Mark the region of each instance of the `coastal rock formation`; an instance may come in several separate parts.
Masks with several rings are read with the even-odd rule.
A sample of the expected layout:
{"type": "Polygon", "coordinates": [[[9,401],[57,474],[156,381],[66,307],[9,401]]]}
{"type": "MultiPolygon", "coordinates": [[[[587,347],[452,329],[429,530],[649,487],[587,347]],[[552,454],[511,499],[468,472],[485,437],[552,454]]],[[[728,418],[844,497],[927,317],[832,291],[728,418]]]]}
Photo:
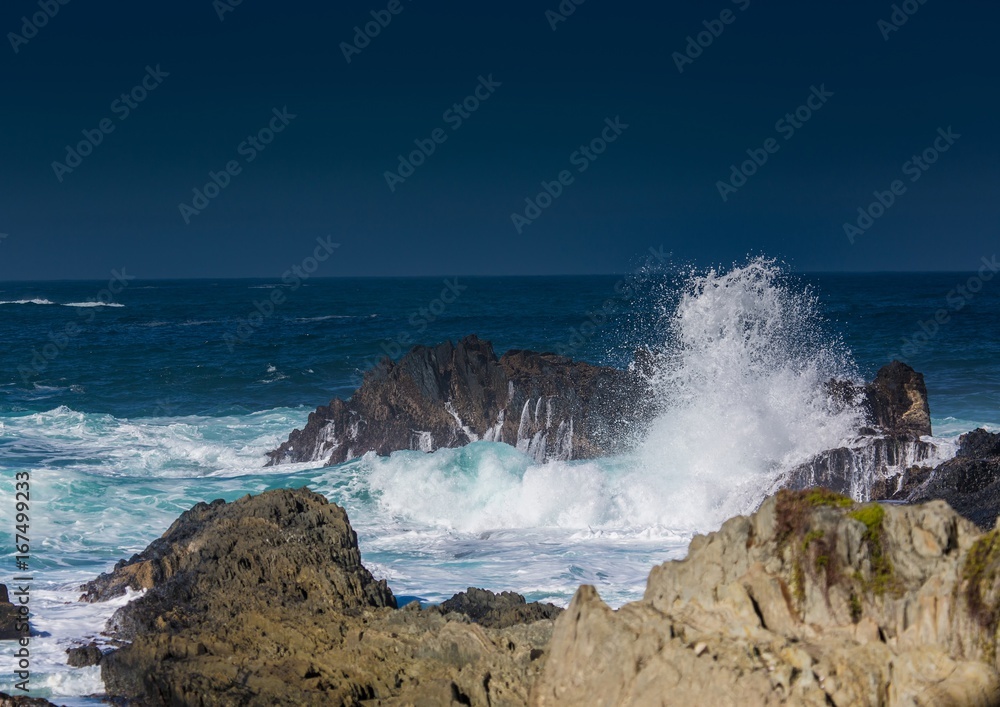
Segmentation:
{"type": "Polygon", "coordinates": [[[27,630],[28,623],[20,619],[21,615],[17,606],[10,601],[7,586],[0,583],[0,640],[15,640],[29,634],[27,630]]]}
{"type": "MultiPolygon", "coordinates": [[[[207,602],[216,599],[237,604],[249,594],[265,590],[297,597],[306,609],[335,607],[342,610],[357,610],[363,607],[396,606],[394,597],[384,581],[376,581],[362,565],[356,536],[343,509],[304,489],[290,490],[284,489],[227,503],[220,499],[208,504],[200,503],[182,514],[163,535],[143,551],[84,586],[83,601],[101,601],[125,594],[126,588],[150,591],[118,613],[146,627],[162,614],[187,610],[201,612],[212,608],[207,602]]],[[[121,637],[131,639],[134,634],[130,627],[121,637]]]]}
{"type": "Polygon", "coordinates": [[[583,586],[557,621],[544,671],[530,692],[535,706],[586,704],[631,705],[656,704],[769,705],[1000,705],[1000,678],[997,645],[1000,616],[1000,530],[983,534],[939,500],[920,506],[859,505],[844,496],[817,489],[809,491],[783,491],[767,500],[753,516],[728,520],[719,532],[694,538],[687,559],[654,567],[643,599],[612,612],[590,586],[583,586]]]}
{"type": "Polygon", "coordinates": [[[514,350],[497,357],[491,344],[471,335],[455,344],[447,342],[434,347],[416,346],[396,363],[386,358],[365,374],[363,384],[348,401],[337,399],[313,412],[303,430],[294,430],[287,441],[269,455],[269,465],[323,460],[330,466],[372,451],[380,455],[406,449],[428,451],[484,440],[509,443],[540,462],[551,459],[580,459],[612,454],[624,448],[635,421],[645,419],[652,408],[644,378],[638,373],[591,365],[553,354],[514,350]]]}
{"type": "Polygon", "coordinates": [[[829,391],[833,399],[842,405],[858,405],[866,422],[849,445],[821,453],[808,462],[790,471],[778,484],[784,488],[799,489],[822,486],[861,500],[892,498],[905,484],[911,470],[933,459],[937,450],[933,444],[920,438],[932,434],[927,392],[923,375],[897,360],[879,369],[873,382],[862,386],[842,381],[831,381],[829,391]]]}
{"type": "Polygon", "coordinates": [[[983,528],[992,528],[1000,514],[1000,434],[990,433],[981,428],[963,435],[959,439],[959,448],[955,456],[932,469],[918,469],[909,475],[906,487],[899,495],[911,502],[918,502],[934,499],[945,499],[954,509],[983,528]]]}
{"type": "Polygon", "coordinates": [[[563,610],[548,603],[527,603],[522,595],[512,592],[503,592],[499,594],[486,590],[470,587],[467,591],[459,593],[433,609],[443,614],[458,613],[466,615],[475,623],[491,628],[504,628],[549,619],[555,619],[563,610]]]}
{"type": "Polygon", "coordinates": [[[423,610],[415,603],[397,611],[395,599],[384,582],[376,582],[361,564],[356,537],[342,509],[306,489],[272,491],[228,503],[198,504],[144,551],[83,588],[85,600],[101,600],[121,594],[128,588],[148,590],[143,596],[118,610],[107,625],[113,637],[131,642],[102,658],[102,674],[109,694],[135,705],[314,705],[397,704],[522,705],[542,664],[553,621],[533,619],[558,613],[511,596],[472,591],[452,600],[448,610],[423,610]],[[514,624],[517,611],[530,623],[514,624]]]}
{"type": "Polygon", "coordinates": [[[77,646],[67,649],[67,664],[72,667],[85,667],[99,665],[102,661],[104,656],[103,652],[96,642],[91,642],[86,645],[77,646]]]}

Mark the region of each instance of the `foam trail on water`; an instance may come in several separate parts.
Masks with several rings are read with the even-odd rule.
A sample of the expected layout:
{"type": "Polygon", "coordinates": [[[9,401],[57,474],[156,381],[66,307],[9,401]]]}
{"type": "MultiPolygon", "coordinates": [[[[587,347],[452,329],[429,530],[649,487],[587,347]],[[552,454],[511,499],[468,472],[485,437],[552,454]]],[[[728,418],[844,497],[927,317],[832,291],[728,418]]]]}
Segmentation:
{"type": "Polygon", "coordinates": [[[637,471],[629,478],[628,493],[639,523],[667,522],[675,527],[714,528],[731,515],[753,511],[772,488],[782,472],[851,437],[862,421],[862,413],[854,407],[836,409],[823,390],[830,378],[857,378],[851,356],[840,340],[824,332],[816,298],[809,292],[792,286],[774,262],[760,257],[741,267],[691,277],[683,288],[676,309],[666,316],[667,342],[656,356],[656,369],[650,378],[661,409],[636,452],[637,471]]]}

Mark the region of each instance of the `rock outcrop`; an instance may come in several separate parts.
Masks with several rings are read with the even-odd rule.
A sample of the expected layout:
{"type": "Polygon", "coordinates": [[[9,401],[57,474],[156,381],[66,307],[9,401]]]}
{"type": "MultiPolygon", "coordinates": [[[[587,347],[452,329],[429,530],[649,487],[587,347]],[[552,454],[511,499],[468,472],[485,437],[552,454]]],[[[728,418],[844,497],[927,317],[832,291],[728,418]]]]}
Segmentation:
{"type": "Polygon", "coordinates": [[[859,505],[847,498],[824,490],[783,491],[767,500],[753,516],[729,519],[719,532],[693,539],[687,560],[664,563],[651,572],[643,599],[612,612],[589,585],[582,587],[557,622],[543,673],[532,689],[531,704],[538,706],[587,704],[626,705],[664,704],[761,705],[1000,705],[997,645],[1000,614],[1000,530],[983,534],[939,500],[921,506],[859,505]]]}
{"type": "Polygon", "coordinates": [[[1000,513],[1000,435],[981,429],[960,436],[957,455],[932,469],[925,468],[914,470],[907,479],[907,486],[897,495],[910,502],[919,502],[934,499],[944,499],[957,511],[983,528],[990,528],[995,524],[1000,513]]]}
{"type": "Polygon", "coordinates": [[[10,601],[7,586],[0,583],[0,640],[15,640],[29,634],[28,621],[23,618],[17,606],[10,601]]]}
{"type": "Polygon", "coordinates": [[[536,460],[591,458],[615,453],[626,447],[633,425],[646,419],[652,407],[645,380],[638,372],[595,366],[554,354],[515,350],[497,357],[490,343],[471,335],[455,344],[447,342],[434,347],[416,346],[396,363],[386,358],[365,374],[363,384],[348,401],[337,399],[313,412],[303,430],[294,430],[287,441],[269,455],[269,465],[323,460],[330,466],[372,451],[384,456],[399,450],[431,451],[483,440],[510,443],[536,460]]]}
{"type": "Polygon", "coordinates": [[[840,404],[858,406],[866,421],[847,446],[825,451],[806,463],[790,471],[780,483],[783,488],[800,489],[822,486],[861,500],[892,498],[906,483],[911,471],[934,459],[937,450],[932,443],[921,438],[932,434],[928,398],[923,375],[897,360],[879,369],[873,382],[862,386],[842,381],[831,381],[828,388],[832,398],[840,404]]]}
{"type": "Polygon", "coordinates": [[[67,664],[71,667],[85,667],[98,665],[103,661],[104,653],[96,642],[90,642],[89,644],[67,648],[67,664]]]}
{"type": "Polygon", "coordinates": [[[109,694],[135,705],[306,705],[407,704],[522,705],[542,664],[553,621],[532,619],[556,613],[511,596],[474,593],[453,600],[449,610],[424,610],[414,603],[397,611],[395,599],[384,582],[376,582],[360,562],[357,540],[344,510],[306,489],[272,491],[228,503],[197,504],[146,550],[84,587],[84,598],[93,601],[114,597],[130,588],[147,590],[143,596],[118,610],[107,624],[112,636],[131,643],[103,657],[100,668],[109,694]],[[529,623],[514,623],[518,610],[529,623]]]}
{"type": "Polygon", "coordinates": [[[527,603],[522,595],[512,592],[503,592],[499,594],[486,590],[470,587],[466,591],[455,595],[438,606],[431,608],[443,614],[460,613],[465,615],[472,621],[483,626],[501,629],[542,620],[555,619],[563,610],[548,603],[527,603]]]}

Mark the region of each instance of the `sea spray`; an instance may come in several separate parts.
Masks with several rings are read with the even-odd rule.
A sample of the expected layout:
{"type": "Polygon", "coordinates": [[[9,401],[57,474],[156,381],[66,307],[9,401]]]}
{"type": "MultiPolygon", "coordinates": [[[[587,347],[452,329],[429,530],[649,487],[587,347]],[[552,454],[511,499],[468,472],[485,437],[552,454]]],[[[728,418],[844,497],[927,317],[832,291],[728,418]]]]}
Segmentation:
{"type": "Polygon", "coordinates": [[[854,363],[844,343],[826,331],[814,294],[793,284],[774,261],[759,258],[727,272],[710,271],[662,291],[663,342],[652,349],[649,377],[659,411],[654,421],[636,420],[637,438],[634,451],[616,459],[535,464],[512,449],[481,443],[458,450],[441,450],[430,456],[405,451],[384,459],[370,455],[359,463],[359,471],[378,508],[394,517],[467,533],[499,528],[625,529],[666,528],[690,532],[716,529],[730,515],[751,512],[776,485],[782,473],[853,436],[863,420],[860,407],[832,402],[825,388],[829,379],[856,379],[854,363]]]}
{"type": "Polygon", "coordinates": [[[655,365],[650,377],[660,411],[635,452],[636,470],[629,476],[627,493],[638,524],[660,523],[699,530],[712,529],[733,514],[751,512],[772,489],[782,472],[824,450],[836,447],[859,428],[863,415],[856,405],[836,405],[824,391],[827,380],[857,378],[851,355],[841,340],[825,331],[817,299],[809,290],[794,285],[774,261],[758,258],[726,272],[712,270],[702,275],[692,275],[681,291],[676,307],[666,315],[667,339],[654,356],[655,365]]]}

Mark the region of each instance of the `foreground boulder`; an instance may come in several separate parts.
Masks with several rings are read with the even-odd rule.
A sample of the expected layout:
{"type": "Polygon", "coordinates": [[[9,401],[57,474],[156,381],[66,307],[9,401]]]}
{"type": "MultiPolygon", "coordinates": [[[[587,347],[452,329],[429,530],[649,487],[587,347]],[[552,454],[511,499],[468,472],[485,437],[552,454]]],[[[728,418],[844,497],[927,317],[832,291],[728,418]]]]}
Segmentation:
{"type": "Polygon", "coordinates": [[[719,532],[694,538],[687,559],[655,567],[642,600],[612,612],[589,585],[580,588],[566,612],[558,619],[543,674],[532,689],[532,705],[607,704],[824,705],[1000,705],[997,644],[1000,621],[1000,530],[983,534],[939,500],[920,506],[859,505],[844,496],[817,489],[809,491],[783,491],[767,500],[753,516],[728,520],[719,532]]]}
{"type": "Polygon", "coordinates": [[[421,609],[416,603],[398,611],[392,592],[361,565],[356,537],[342,508],[305,489],[273,491],[227,503],[198,504],[144,551],[84,587],[84,599],[95,601],[117,596],[129,589],[148,589],[143,596],[118,610],[107,624],[112,638],[131,641],[99,662],[108,694],[134,705],[304,705],[409,704],[522,705],[542,664],[553,621],[533,621],[548,610],[501,594],[454,601],[449,611],[421,609]],[[511,621],[511,611],[524,611],[527,623],[511,621]],[[481,615],[472,609],[490,607],[504,610],[481,615]],[[506,629],[488,628],[500,621],[506,629]]]}
{"type": "Polygon", "coordinates": [[[643,376],[638,372],[595,366],[550,353],[510,350],[498,359],[491,344],[471,335],[455,344],[448,341],[435,347],[416,346],[396,363],[387,358],[365,374],[363,384],[348,401],[337,399],[312,413],[305,428],[293,431],[286,442],[269,454],[269,465],[322,460],[330,466],[372,451],[384,456],[399,450],[432,451],[482,440],[509,443],[538,461],[580,459],[607,455],[623,450],[634,422],[646,419],[652,407],[643,376]]]}

